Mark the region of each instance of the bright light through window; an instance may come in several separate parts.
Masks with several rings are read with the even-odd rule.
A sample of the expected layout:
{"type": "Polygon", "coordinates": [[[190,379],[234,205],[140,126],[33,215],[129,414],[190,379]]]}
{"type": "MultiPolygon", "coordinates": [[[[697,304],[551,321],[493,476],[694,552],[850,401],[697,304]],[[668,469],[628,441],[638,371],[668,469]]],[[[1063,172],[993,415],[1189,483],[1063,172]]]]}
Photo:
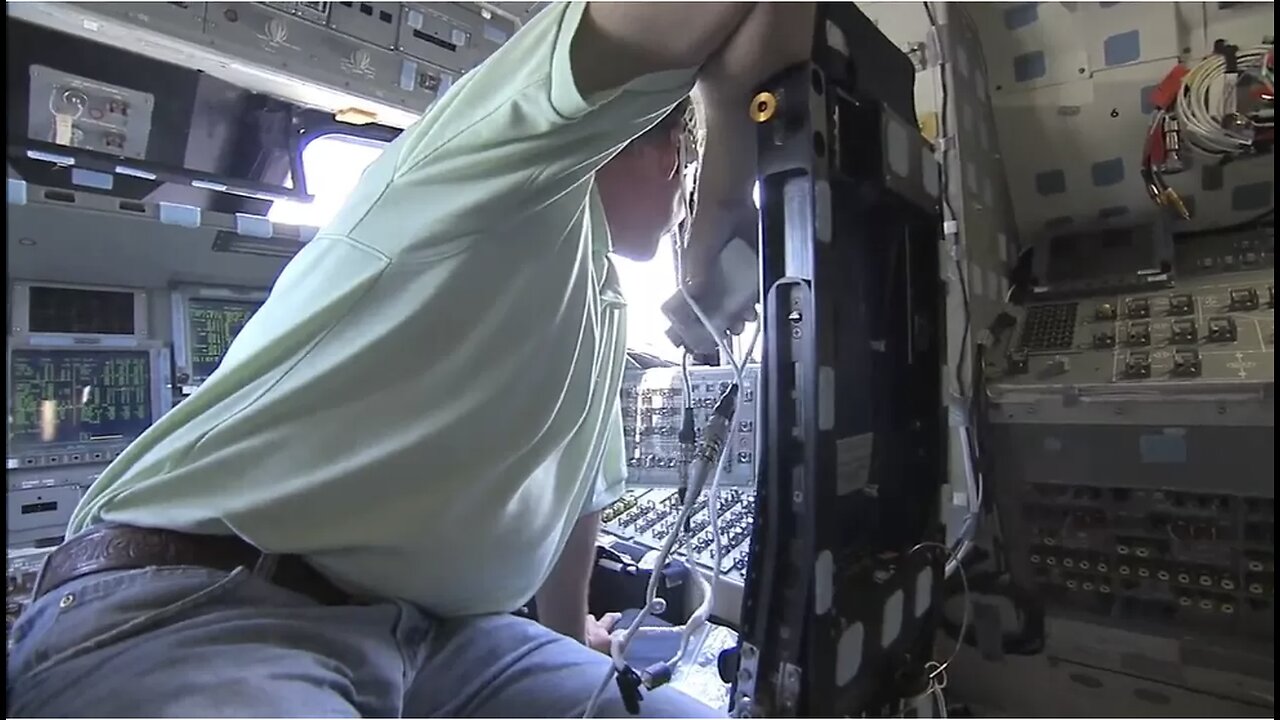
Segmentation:
{"type": "Polygon", "coordinates": [[[365,169],[381,154],[384,143],[337,134],[320,136],[308,144],[302,152],[302,162],[306,174],[308,190],[315,198],[311,203],[288,200],[275,201],[268,213],[268,218],[275,223],[321,227],[328,223],[340,208],[354,188],[365,169]]]}
{"type": "Polygon", "coordinates": [[[655,257],[646,262],[638,262],[615,256],[614,260],[627,304],[627,349],[644,352],[671,361],[680,361],[680,352],[666,337],[665,332],[669,324],[660,306],[676,292],[672,239],[669,235],[660,242],[655,257]]]}
{"type": "MultiPolygon", "coordinates": [[[[674,346],[665,335],[669,322],[660,306],[677,292],[671,235],[661,241],[653,259],[647,262],[637,262],[615,256],[614,260],[627,304],[627,349],[644,352],[672,362],[680,362],[682,350],[674,346]]],[[[734,356],[740,358],[746,351],[755,327],[755,323],[747,323],[741,335],[735,338],[731,345],[734,356]]],[[[752,361],[759,362],[762,341],[758,339],[752,355],[752,361]]]]}

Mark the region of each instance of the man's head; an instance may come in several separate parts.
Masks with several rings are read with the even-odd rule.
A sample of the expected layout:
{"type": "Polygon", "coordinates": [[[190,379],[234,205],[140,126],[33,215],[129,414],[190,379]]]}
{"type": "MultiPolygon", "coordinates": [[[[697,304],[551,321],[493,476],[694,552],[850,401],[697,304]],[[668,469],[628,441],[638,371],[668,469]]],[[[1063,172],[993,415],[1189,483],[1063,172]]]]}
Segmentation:
{"type": "Polygon", "coordinates": [[[615,252],[630,259],[644,261],[653,257],[661,237],[681,221],[683,210],[679,202],[683,171],[681,164],[681,142],[691,153],[696,151],[696,121],[691,99],[685,98],[652,128],[634,140],[597,172],[596,177],[615,252]]]}

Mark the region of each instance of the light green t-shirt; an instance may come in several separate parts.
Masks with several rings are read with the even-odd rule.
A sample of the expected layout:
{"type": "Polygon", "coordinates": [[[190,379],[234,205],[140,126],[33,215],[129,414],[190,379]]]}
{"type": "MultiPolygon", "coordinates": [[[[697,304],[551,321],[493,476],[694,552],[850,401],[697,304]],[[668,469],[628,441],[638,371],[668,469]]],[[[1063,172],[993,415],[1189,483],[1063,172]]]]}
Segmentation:
{"type": "Polygon", "coordinates": [[[625,477],[618,395],[624,360],[624,307],[608,257],[608,233],[592,174],[634,138],[652,126],[693,88],[694,70],[651,75],[602,96],[582,98],[574,83],[568,50],[585,4],[552,4],[479,68],[468,74],[370,166],[340,213],[282,272],[268,300],[239,334],[219,368],[199,390],[146,431],[98,479],[75,512],[69,532],[75,533],[100,520],[210,534],[235,533],[267,552],[300,554],[352,591],[405,599],[445,616],[511,611],[530,598],[548,574],[578,517],[615,499],[625,477]]]}

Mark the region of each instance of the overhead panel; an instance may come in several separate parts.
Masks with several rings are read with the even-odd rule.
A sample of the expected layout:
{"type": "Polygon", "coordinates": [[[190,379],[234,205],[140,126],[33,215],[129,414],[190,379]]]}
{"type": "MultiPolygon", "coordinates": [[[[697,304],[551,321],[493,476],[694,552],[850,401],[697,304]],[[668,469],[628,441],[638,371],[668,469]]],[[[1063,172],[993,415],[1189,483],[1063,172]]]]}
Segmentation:
{"type": "Polygon", "coordinates": [[[263,4],[291,14],[314,23],[324,25],[328,20],[331,3],[326,1],[318,2],[267,2],[263,4]]]}
{"type": "MultiPolygon", "coordinates": [[[[93,3],[93,9],[104,16],[123,20],[167,34],[183,35],[203,32],[206,7],[205,2],[111,2],[107,3],[93,3]]],[[[87,30],[97,32],[92,19],[85,19],[82,26],[87,30]]]]}
{"type": "Polygon", "coordinates": [[[28,113],[28,138],[136,159],[145,159],[155,100],[151,94],[90,79],[39,65],[31,65],[28,70],[30,78],[28,113]]]}
{"type": "Polygon", "coordinates": [[[475,40],[476,58],[474,62],[478,64],[494,53],[509,40],[518,28],[517,24],[510,19],[489,11],[481,6],[479,13],[482,19],[481,32],[475,40]]]}
{"type": "Polygon", "coordinates": [[[344,34],[363,40],[380,47],[390,49],[394,48],[398,35],[400,8],[398,3],[384,2],[356,2],[344,1],[332,3],[328,20],[329,27],[344,34]]]}
{"type": "Polygon", "coordinates": [[[441,3],[411,3],[403,6],[397,49],[407,54],[454,70],[465,71],[471,69],[482,60],[476,49],[476,39],[483,34],[483,18],[476,12],[455,4],[441,3]]]}
{"type": "MultiPolygon", "coordinates": [[[[440,83],[422,80],[423,70],[410,63],[410,70],[406,74],[404,58],[360,40],[304,20],[297,16],[253,3],[210,3],[207,27],[209,45],[245,60],[287,73],[303,73],[332,87],[355,90],[393,104],[424,110],[434,99],[440,83]]],[[[347,10],[338,3],[328,8],[349,28],[347,10]]],[[[379,11],[375,9],[372,16],[374,23],[381,23],[379,11]]]]}

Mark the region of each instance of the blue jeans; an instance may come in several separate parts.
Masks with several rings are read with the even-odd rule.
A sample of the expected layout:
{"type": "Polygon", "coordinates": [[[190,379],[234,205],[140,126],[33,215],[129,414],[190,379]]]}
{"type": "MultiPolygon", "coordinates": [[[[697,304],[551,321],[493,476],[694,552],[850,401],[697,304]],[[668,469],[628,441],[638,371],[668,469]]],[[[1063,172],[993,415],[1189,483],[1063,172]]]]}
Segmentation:
{"type": "MultiPolygon", "coordinates": [[[[433,619],[406,602],[386,602],[357,606],[326,606],[268,582],[247,567],[225,572],[191,566],[96,573],[68,583],[34,602],[15,627],[7,674],[8,716],[92,717],[342,717],[377,716],[579,717],[607,669],[608,658],[529,620],[507,615],[450,620],[433,619]]],[[[670,687],[647,693],[641,707],[645,717],[724,717],[708,706],[670,687]]],[[[598,711],[601,716],[626,717],[616,688],[610,687],[598,711]]]]}

